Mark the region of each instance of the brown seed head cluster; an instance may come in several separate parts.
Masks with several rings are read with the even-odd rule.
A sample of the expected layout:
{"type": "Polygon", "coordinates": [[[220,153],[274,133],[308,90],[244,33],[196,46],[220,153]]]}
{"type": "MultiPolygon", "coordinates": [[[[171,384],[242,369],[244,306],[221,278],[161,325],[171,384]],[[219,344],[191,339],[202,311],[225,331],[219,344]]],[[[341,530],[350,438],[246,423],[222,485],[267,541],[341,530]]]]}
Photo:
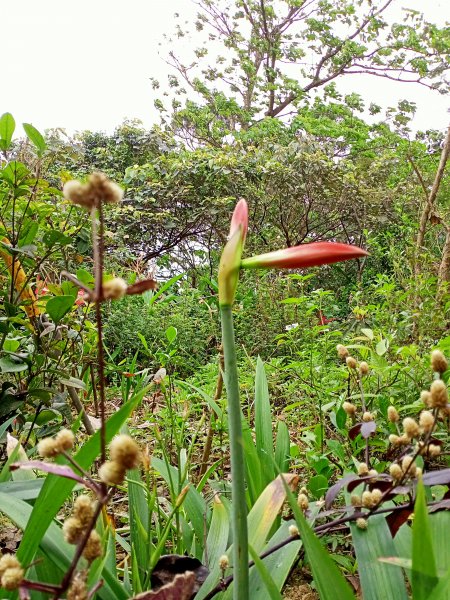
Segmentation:
{"type": "Polygon", "coordinates": [[[403,421],[403,425],[404,433],[410,439],[419,437],[420,433],[420,429],[419,425],[414,419],[410,417],[406,417],[403,421]]]}
{"type": "Polygon", "coordinates": [[[371,412],[367,411],[363,413],[363,417],[362,418],[364,422],[369,422],[374,420],[374,416],[371,412]]]}
{"type": "Polygon", "coordinates": [[[396,408],[393,406],[389,406],[387,410],[387,412],[388,420],[393,423],[398,422],[399,420],[399,415],[396,408]]]}
{"type": "Polygon", "coordinates": [[[430,432],[433,428],[435,420],[433,414],[429,411],[425,410],[421,412],[419,419],[419,424],[422,432],[426,434],[430,432]]]}
{"type": "Polygon", "coordinates": [[[403,473],[409,477],[414,478],[417,474],[417,466],[412,456],[405,456],[402,460],[401,466],[403,473]]]}
{"type": "Polygon", "coordinates": [[[346,364],[348,368],[353,370],[357,368],[357,362],[355,358],[351,356],[347,356],[346,359],[346,364]]]}
{"type": "Polygon", "coordinates": [[[389,472],[392,477],[395,481],[400,481],[403,476],[403,471],[400,465],[396,463],[394,463],[390,465],[389,472]]]}
{"type": "Polygon", "coordinates": [[[289,535],[292,537],[298,537],[299,535],[299,531],[296,525],[290,525],[289,528],[289,535]]]}
{"type": "MultiPolygon", "coordinates": [[[[79,544],[87,530],[91,527],[94,514],[94,505],[91,499],[84,494],[77,497],[74,504],[73,514],[63,523],[63,532],[66,541],[71,544],[79,544]]],[[[84,557],[90,563],[102,554],[101,538],[94,528],[90,533],[89,537],[83,552],[84,557]]]]}
{"type": "Polygon", "coordinates": [[[429,405],[433,408],[446,408],[448,404],[449,400],[448,395],[448,390],[446,384],[441,380],[439,379],[432,382],[430,389],[430,396],[429,405]]]}
{"type": "Polygon", "coordinates": [[[301,492],[300,492],[297,499],[297,503],[300,508],[305,512],[309,507],[309,503],[307,495],[301,492]]]}
{"type": "Polygon", "coordinates": [[[123,434],[115,437],[110,445],[110,450],[111,460],[104,463],[99,470],[99,477],[102,482],[111,485],[118,485],[122,483],[125,477],[126,470],[137,467],[141,459],[141,455],[139,447],[133,439],[127,435],[123,434]]]}
{"type": "Polygon", "coordinates": [[[364,361],[360,363],[359,368],[359,372],[361,376],[364,376],[368,374],[370,369],[368,363],[364,361]]]}
{"type": "Polygon", "coordinates": [[[355,405],[351,403],[346,401],[342,405],[343,410],[347,413],[346,414],[353,417],[356,413],[356,407],[355,405]]]}
{"type": "Polygon", "coordinates": [[[364,491],[361,497],[361,503],[363,507],[368,508],[373,508],[377,506],[381,502],[383,495],[381,491],[377,488],[371,491],[368,490],[364,491]]]}
{"type": "Polygon", "coordinates": [[[24,570],[15,555],[11,554],[5,554],[0,559],[0,583],[1,587],[7,590],[14,590],[18,588],[24,576],[24,570]]]}
{"type": "Polygon", "coordinates": [[[67,600],[88,600],[87,575],[86,571],[78,571],[72,580],[72,582],[67,594],[67,600]]]}
{"type": "Polygon", "coordinates": [[[38,453],[45,458],[51,458],[56,456],[65,451],[67,451],[73,448],[75,437],[72,431],[67,429],[63,429],[58,432],[54,438],[43,438],[38,445],[38,453]]]}
{"type": "Polygon", "coordinates": [[[366,530],[368,526],[367,520],[361,517],[357,519],[356,520],[356,525],[359,529],[364,530],[366,530]]]}
{"type": "Polygon", "coordinates": [[[448,362],[446,358],[440,350],[436,350],[431,353],[431,366],[433,370],[441,375],[448,369],[448,362]]]}
{"type": "Polygon", "coordinates": [[[221,555],[219,559],[219,567],[221,570],[222,571],[226,571],[229,567],[229,559],[227,555],[225,554],[223,555],[221,555]]]}
{"type": "Polygon", "coordinates": [[[103,174],[98,172],[92,174],[88,179],[87,183],[83,184],[76,180],[69,181],[64,185],[63,192],[64,197],[73,203],[84,207],[90,210],[91,209],[99,207],[101,203],[117,203],[121,201],[123,197],[123,191],[118,185],[111,181],[103,174]]]}
{"type": "Polygon", "coordinates": [[[359,464],[358,469],[358,475],[361,476],[367,476],[369,473],[369,469],[366,463],[363,462],[359,464]]]}
{"type": "Polygon", "coordinates": [[[349,356],[349,352],[347,348],[343,345],[342,344],[338,344],[336,347],[337,352],[340,359],[344,360],[349,356]]]}

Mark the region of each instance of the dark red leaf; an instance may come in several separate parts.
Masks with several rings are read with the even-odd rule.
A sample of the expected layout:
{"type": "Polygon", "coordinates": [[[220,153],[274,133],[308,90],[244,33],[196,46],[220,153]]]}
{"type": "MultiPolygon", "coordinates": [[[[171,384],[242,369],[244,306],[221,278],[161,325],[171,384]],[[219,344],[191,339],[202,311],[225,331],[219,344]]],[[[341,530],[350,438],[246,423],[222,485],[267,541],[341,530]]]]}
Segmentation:
{"type": "Polygon", "coordinates": [[[353,440],[359,435],[361,431],[362,423],[358,423],[354,425],[348,430],[348,434],[351,440],[353,440]]]}
{"type": "Polygon", "coordinates": [[[394,537],[401,526],[407,521],[409,517],[413,512],[413,508],[406,507],[400,510],[396,510],[389,514],[386,518],[387,523],[389,527],[392,537],[394,537]]]}

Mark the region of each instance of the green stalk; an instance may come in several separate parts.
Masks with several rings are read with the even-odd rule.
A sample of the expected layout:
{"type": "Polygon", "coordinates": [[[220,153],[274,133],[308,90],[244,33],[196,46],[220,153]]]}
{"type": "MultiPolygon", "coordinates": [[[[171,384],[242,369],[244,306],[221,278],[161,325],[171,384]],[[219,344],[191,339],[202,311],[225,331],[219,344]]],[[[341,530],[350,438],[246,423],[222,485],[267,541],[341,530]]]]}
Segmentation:
{"type": "Polygon", "coordinates": [[[234,600],[248,600],[249,596],[248,542],[247,519],[247,508],[245,494],[245,469],[243,447],[243,441],[237,364],[232,313],[232,305],[220,305],[222,336],[225,370],[225,382],[227,393],[232,485],[232,520],[233,542],[233,572],[234,576],[233,595],[234,600]]]}

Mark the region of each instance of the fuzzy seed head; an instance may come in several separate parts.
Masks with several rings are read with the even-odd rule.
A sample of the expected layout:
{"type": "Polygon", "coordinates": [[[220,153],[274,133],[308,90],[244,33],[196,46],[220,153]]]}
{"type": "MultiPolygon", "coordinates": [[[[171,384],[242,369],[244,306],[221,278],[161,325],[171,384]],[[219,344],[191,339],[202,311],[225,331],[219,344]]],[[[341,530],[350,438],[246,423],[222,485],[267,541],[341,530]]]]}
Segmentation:
{"type": "Polygon", "coordinates": [[[343,345],[342,344],[338,344],[336,347],[337,352],[340,359],[341,358],[343,360],[347,358],[349,356],[349,352],[347,348],[343,345]]]}
{"type": "Polygon", "coordinates": [[[125,469],[131,469],[136,467],[140,461],[140,450],[138,445],[130,436],[123,434],[115,437],[110,444],[110,450],[111,460],[119,464],[125,469]]]}
{"type": "Polygon", "coordinates": [[[374,505],[374,501],[372,496],[372,492],[371,492],[367,490],[365,491],[364,491],[361,498],[362,502],[362,506],[366,508],[372,508],[374,505]]]}
{"type": "Polygon", "coordinates": [[[102,482],[108,485],[120,485],[123,481],[125,477],[125,473],[126,469],[120,464],[114,461],[107,461],[102,464],[98,471],[98,476],[102,482]]]}
{"type": "Polygon", "coordinates": [[[366,463],[363,462],[359,464],[358,469],[358,475],[360,476],[364,476],[368,475],[369,471],[368,467],[366,463]]]}
{"type": "Polygon", "coordinates": [[[15,555],[8,553],[1,556],[0,561],[0,579],[7,569],[21,568],[21,565],[15,555]]]}
{"type": "Polygon", "coordinates": [[[90,534],[87,542],[83,552],[83,557],[90,563],[102,555],[102,549],[101,538],[96,530],[92,530],[90,534]]]}
{"type": "Polygon", "coordinates": [[[368,474],[373,477],[376,477],[378,474],[377,470],[375,469],[370,469],[368,474]]]}
{"type": "Polygon", "coordinates": [[[223,555],[221,555],[219,559],[219,567],[221,570],[222,571],[226,571],[229,567],[229,559],[227,555],[225,554],[223,555]]]}
{"type": "Polygon", "coordinates": [[[388,420],[393,423],[398,422],[399,420],[399,415],[397,409],[393,406],[389,406],[387,410],[387,412],[388,420]]]}
{"type": "Polygon", "coordinates": [[[73,516],[66,519],[63,525],[63,532],[65,540],[70,544],[77,544],[80,540],[82,536],[85,529],[85,525],[81,521],[81,520],[74,516],[73,516]]]}
{"type": "Polygon", "coordinates": [[[389,468],[389,472],[392,477],[395,481],[399,481],[402,477],[403,475],[403,471],[399,464],[395,463],[392,463],[389,468]]]}
{"type": "Polygon", "coordinates": [[[446,408],[449,400],[448,397],[448,390],[446,384],[441,380],[436,380],[431,384],[430,391],[431,396],[430,401],[430,406],[433,407],[446,408]]]}
{"type": "Polygon", "coordinates": [[[394,445],[395,446],[401,445],[400,438],[401,437],[395,434],[390,434],[388,439],[389,439],[390,444],[394,445]]]}
{"type": "Polygon", "coordinates": [[[54,439],[49,437],[47,438],[43,438],[38,444],[38,452],[42,457],[47,458],[52,458],[56,456],[60,453],[60,449],[58,445],[54,439]]]}
{"type": "Polygon", "coordinates": [[[361,376],[366,376],[369,372],[370,369],[368,363],[364,361],[360,363],[359,367],[359,371],[361,376]]]}
{"type": "Polygon", "coordinates": [[[431,407],[431,395],[429,391],[425,390],[424,389],[421,393],[420,398],[425,405],[429,407],[431,407]]]}
{"type": "Polygon", "coordinates": [[[356,520],[356,525],[359,529],[364,530],[366,530],[368,525],[367,520],[361,517],[356,520]]]}
{"type": "Polygon", "coordinates": [[[349,369],[356,369],[357,367],[357,362],[355,358],[351,356],[347,356],[346,360],[346,364],[349,369]]]}
{"type": "Polygon", "coordinates": [[[362,418],[364,422],[369,422],[374,420],[374,416],[371,412],[367,411],[363,413],[363,417],[362,418]]]}
{"type": "Polygon", "coordinates": [[[420,433],[420,429],[418,424],[414,419],[410,417],[406,417],[403,421],[403,425],[404,433],[410,438],[414,438],[419,437],[420,433]]]}
{"type": "Polygon", "coordinates": [[[75,499],[73,515],[75,517],[86,527],[89,525],[92,520],[94,513],[94,507],[92,502],[88,495],[82,494],[75,499]]]}
{"type": "Polygon", "coordinates": [[[429,444],[428,449],[428,453],[430,457],[436,457],[440,455],[441,451],[441,447],[438,445],[433,444],[429,444]]]}
{"type": "Polygon", "coordinates": [[[20,566],[6,569],[1,578],[0,582],[2,587],[7,590],[13,590],[17,589],[20,585],[23,579],[24,575],[24,569],[20,566]]]}
{"type": "Polygon", "coordinates": [[[349,402],[344,402],[342,405],[343,410],[345,411],[347,415],[352,416],[354,416],[356,412],[356,406],[353,404],[349,402]]]}
{"type": "Polygon", "coordinates": [[[431,354],[431,366],[434,372],[442,374],[448,369],[448,362],[443,353],[439,350],[434,350],[431,354]]]}
{"type": "Polygon", "coordinates": [[[352,506],[359,507],[362,505],[362,501],[361,496],[360,496],[356,494],[352,494],[351,497],[350,501],[352,506]]]}
{"type": "Polygon", "coordinates": [[[118,185],[111,181],[103,173],[93,173],[88,179],[87,183],[83,184],[78,181],[70,181],[65,184],[63,190],[63,194],[65,198],[73,203],[84,207],[90,210],[98,206],[102,203],[117,203],[121,201],[123,197],[123,191],[118,185]]]}
{"type": "Polygon", "coordinates": [[[298,528],[294,525],[290,525],[292,526],[289,526],[289,535],[292,537],[297,537],[299,536],[299,532],[298,528]]]}
{"type": "Polygon", "coordinates": [[[109,300],[117,300],[122,298],[126,295],[128,287],[127,283],[121,278],[114,278],[107,281],[103,284],[103,295],[104,299],[109,300]]]}
{"type": "Polygon", "coordinates": [[[67,429],[63,429],[57,433],[55,437],[55,441],[59,449],[66,451],[72,449],[75,441],[75,437],[72,431],[67,429]]]}
{"type": "Polygon", "coordinates": [[[412,456],[405,456],[402,460],[402,467],[403,473],[408,475],[410,477],[414,477],[416,473],[417,466],[415,462],[414,461],[412,456]]]}
{"type": "Polygon", "coordinates": [[[309,504],[308,498],[305,494],[301,493],[298,495],[297,502],[298,506],[304,511],[308,510],[309,504]]]}
{"type": "Polygon", "coordinates": [[[73,579],[70,587],[67,594],[67,600],[88,600],[88,591],[86,583],[87,574],[84,570],[76,573],[73,579]]]}
{"type": "Polygon", "coordinates": [[[383,497],[383,493],[380,489],[376,488],[375,487],[372,491],[372,499],[375,505],[378,505],[381,501],[383,497]]]}
{"type": "Polygon", "coordinates": [[[429,411],[425,410],[421,412],[419,419],[419,424],[423,433],[427,433],[431,431],[434,425],[434,418],[433,414],[429,411]]]}

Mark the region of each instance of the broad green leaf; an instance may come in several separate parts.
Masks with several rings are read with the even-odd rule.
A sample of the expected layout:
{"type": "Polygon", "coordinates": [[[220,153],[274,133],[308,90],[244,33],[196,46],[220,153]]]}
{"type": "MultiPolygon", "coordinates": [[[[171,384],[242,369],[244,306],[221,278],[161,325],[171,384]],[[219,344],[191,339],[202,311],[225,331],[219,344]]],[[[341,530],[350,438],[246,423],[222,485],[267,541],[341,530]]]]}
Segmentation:
{"type": "MultiPolygon", "coordinates": [[[[264,584],[269,596],[270,600],[282,600],[282,596],[277,586],[273,580],[265,564],[259,557],[258,553],[249,544],[249,552],[255,564],[255,566],[264,584]]],[[[255,598],[254,591],[250,588],[252,590],[250,593],[252,598],[255,598]]],[[[260,597],[258,595],[258,600],[260,597]]]]}
{"type": "Polygon", "coordinates": [[[149,562],[147,533],[149,529],[149,510],[145,491],[141,484],[141,474],[138,469],[134,469],[128,472],[128,497],[129,509],[130,531],[130,541],[141,573],[145,573],[149,562]],[[145,535],[141,535],[143,530],[145,535]]]}
{"type": "Polygon", "coordinates": [[[358,563],[360,580],[365,600],[378,600],[383,597],[392,600],[407,600],[408,596],[402,571],[392,564],[381,563],[378,558],[398,556],[386,519],[383,515],[372,515],[368,520],[367,529],[360,529],[354,522],[350,524],[353,542],[358,563]]]}
{"type": "Polygon", "coordinates": [[[287,490],[288,499],[296,521],[307,557],[309,561],[313,575],[315,584],[321,600],[354,600],[354,596],[350,587],[329,554],[311,528],[297,503],[296,499],[290,490],[287,490]]]}
{"type": "Polygon", "coordinates": [[[213,501],[212,518],[208,533],[203,559],[203,563],[206,564],[210,571],[217,567],[220,557],[225,553],[228,543],[230,524],[229,516],[227,511],[219,496],[215,494],[213,501]]]}
{"type": "Polygon", "coordinates": [[[368,328],[362,328],[361,331],[365,337],[372,341],[374,338],[374,334],[372,330],[368,328]]]}
{"type": "MultiPolygon", "coordinates": [[[[282,589],[297,557],[302,544],[301,540],[297,540],[291,542],[263,559],[264,564],[273,581],[276,585],[278,590],[282,589]]],[[[250,574],[250,589],[252,592],[252,597],[258,600],[270,600],[270,596],[259,574],[255,569],[251,569],[250,574]]],[[[270,548],[285,540],[289,537],[289,526],[292,525],[292,521],[288,522],[284,522],[275,534],[264,548],[264,552],[270,548]]]]}
{"type": "MultiPolygon", "coordinates": [[[[429,598],[433,600],[447,600],[450,596],[450,567],[443,576],[439,578],[439,583],[430,591],[429,598]]],[[[441,532],[441,537],[445,538],[441,532]]]]}
{"type": "MultiPolygon", "coordinates": [[[[442,535],[442,532],[450,531],[450,512],[446,511],[439,511],[428,516],[431,532],[431,536],[438,575],[446,572],[450,565],[450,547],[446,535],[442,535]]],[[[447,596],[447,600],[450,600],[450,590],[447,596]]]]}
{"type": "Polygon", "coordinates": [[[177,336],[177,332],[178,333],[176,328],[172,326],[169,326],[165,332],[166,337],[169,343],[173,343],[175,340],[177,336]]]}
{"type": "Polygon", "coordinates": [[[68,377],[70,378],[60,378],[59,380],[60,384],[69,387],[86,390],[86,386],[84,382],[81,380],[77,378],[73,377],[68,377]]]}
{"type": "Polygon", "coordinates": [[[268,385],[263,363],[259,356],[257,362],[255,384],[255,428],[256,446],[259,458],[263,482],[264,486],[274,479],[275,475],[273,466],[274,462],[272,425],[272,416],[269,397],[268,385]]]}
{"type": "Polygon", "coordinates": [[[25,132],[27,136],[36,148],[39,158],[44,152],[48,148],[44,138],[40,132],[32,125],[27,123],[23,123],[22,125],[25,132]]]}
{"type": "Polygon", "coordinates": [[[275,453],[275,462],[280,473],[281,472],[287,472],[289,468],[290,458],[290,443],[289,430],[285,422],[280,420],[278,423],[277,430],[275,453]]]}
{"type": "Polygon", "coordinates": [[[438,582],[435,556],[433,547],[432,536],[423,482],[420,480],[417,486],[412,533],[412,585],[414,600],[426,600],[429,598],[430,590],[436,586],[438,582]]]}
{"type": "Polygon", "coordinates": [[[55,323],[59,322],[70,310],[74,304],[75,300],[75,297],[71,295],[65,295],[61,296],[57,296],[47,301],[46,306],[46,311],[55,323]]]}
{"type": "Polygon", "coordinates": [[[3,373],[16,373],[21,372],[27,370],[28,366],[26,363],[18,360],[14,360],[8,357],[4,357],[0,359],[0,371],[3,373]]]}
{"type": "MultiPolygon", "coordinates": [[[[207,509],[206,503],[195,487],[190,486],[185,498],[183,505],[187,519],[191,522],[198,540],[202,540],[204,533],[204,520],[207,509]]],[[[180,493],[182,488],[187,484],[186,480],[179,482],[179,472],[177,468],[172,466],[168,469],[165,461],[157,458],[152,458],[152,465],[163,477],[168,485],[171,486],[171,482],[177,483],[175,491],[176,494],[180,493]]]]}
{"type": "Polygon", "coordinates": [[[13,134],[15,130],[15,121],[11,113],[4,113],[0,118],[0,150],[7,151],[11,144],[13,134]]]}
{"type": "MultiPolygon", "coordinates": [[[[288,486],[293,485],[297,480],[297,476],[292,474],[285,474],[279,476],[267,486],[256,502],[248,515],[247,520],[249,536],[249,543],[258,554],[262,551],[272,527],[278,516],[286,497],[288,486]]],[[[196,600],[202,600],[214,587],[220,579],[221,573],[218,567],[212,570],[196,596],[196,600]]],[[[230,586],[221,600],[225,600],[232,597],[232,586],[230,586]]],[[[229,547],[226,552],[228,556],[232,556],[231,547],[229,547]]]]}

